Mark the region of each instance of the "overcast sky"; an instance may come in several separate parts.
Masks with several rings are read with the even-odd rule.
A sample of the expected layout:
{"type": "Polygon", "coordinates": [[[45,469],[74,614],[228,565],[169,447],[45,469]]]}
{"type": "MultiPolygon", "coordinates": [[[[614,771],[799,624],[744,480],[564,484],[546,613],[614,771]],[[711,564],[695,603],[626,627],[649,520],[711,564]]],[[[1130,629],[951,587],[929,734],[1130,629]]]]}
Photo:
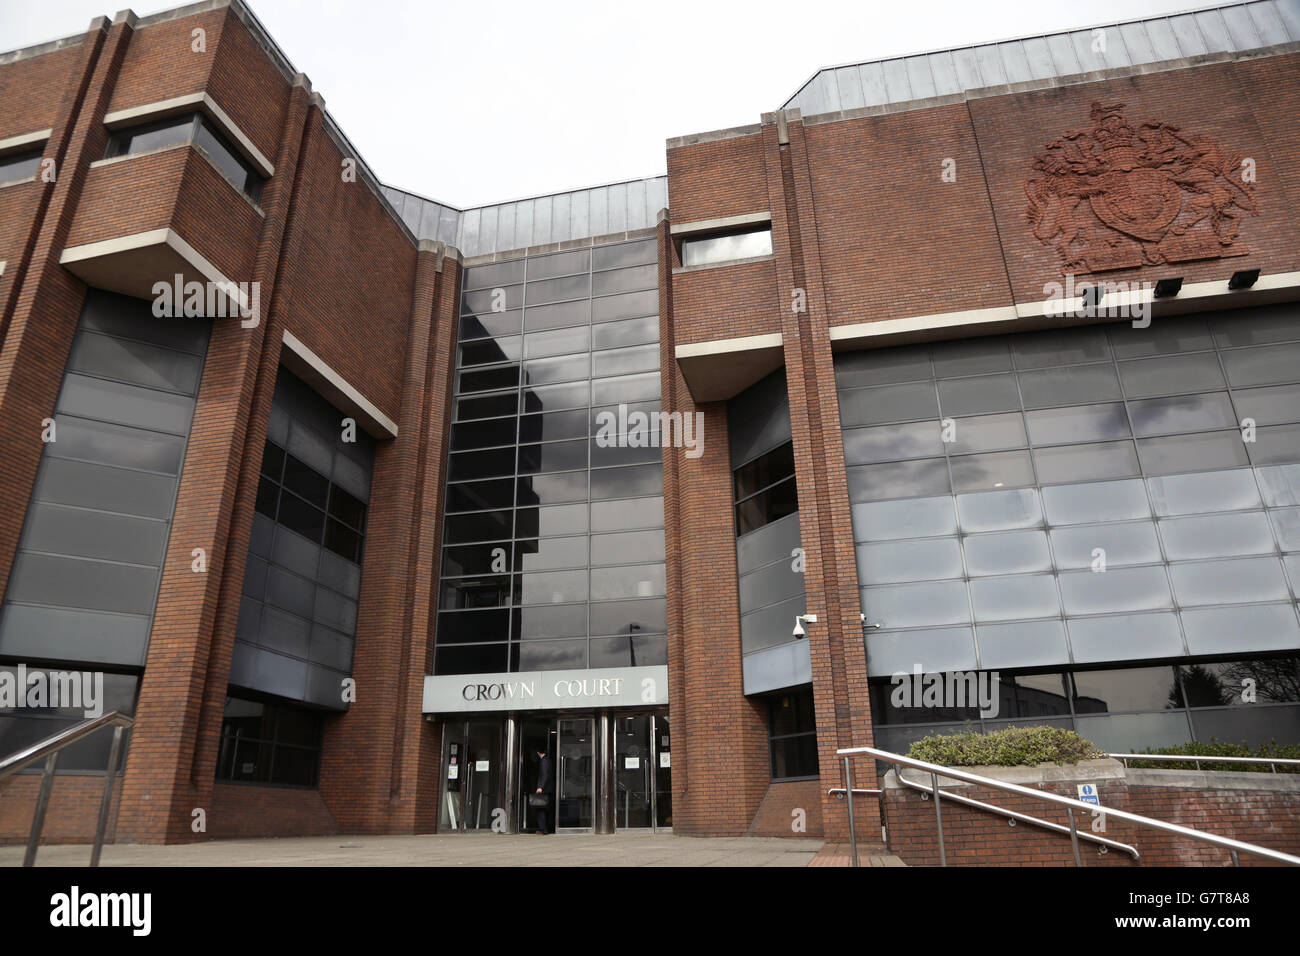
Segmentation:
{"type": "MultiPolygon", "coordinates": [[[[463,207],[664,173],[665,138],[757,122],[761,112],[777,109],[817,68],[1210,6],[1197,0],[890,0],[698,0],[639,3],[623,0],[463,0],[453,3],[410,0],[252,0],[251,7],[297,68],[308,75],[345,132],[382,181],[463,207]]],[[[103,0],[0,0],[0,51],[83,31],[94,16],[115,13],[103,0]]],[[[135,10],[142,16],[179,4],[151,2],[135,10]]]]}

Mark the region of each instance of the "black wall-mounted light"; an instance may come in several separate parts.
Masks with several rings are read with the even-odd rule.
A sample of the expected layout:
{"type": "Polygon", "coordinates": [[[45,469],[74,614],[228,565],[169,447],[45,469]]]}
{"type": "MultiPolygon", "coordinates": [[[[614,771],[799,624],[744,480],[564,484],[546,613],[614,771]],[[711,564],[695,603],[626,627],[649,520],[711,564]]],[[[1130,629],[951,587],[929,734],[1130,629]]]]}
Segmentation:
{"type": "Polygon", "coordinates": [[[1183,281],[1183,277],[1172,277],[1158,280],[1154,289],[1154,297],[1159,298],[1163,298],[1177,296],[1180,292],[1183,281]]]}
{"type": "Polygon", "coordinates": [[[1260,274],[1261,269],[1251,269],[1239,270],[1233,273],[1228,283],[1229,290],[1235,290],[1249,288],[1254,285],[1260,274]]]}

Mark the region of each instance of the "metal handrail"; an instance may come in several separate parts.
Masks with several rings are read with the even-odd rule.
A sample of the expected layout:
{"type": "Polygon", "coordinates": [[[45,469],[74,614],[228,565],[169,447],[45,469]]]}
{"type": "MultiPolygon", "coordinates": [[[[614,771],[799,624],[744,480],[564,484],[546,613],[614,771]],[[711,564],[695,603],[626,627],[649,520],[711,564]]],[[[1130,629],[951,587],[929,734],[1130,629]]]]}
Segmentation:
{"type": "MultiPolygon", "coordinates": [[[[848,790],[848,809],[853,866],[858,866],[852,795],[853,786],[851,756],[867,756],[900,767],[909,767],[930,773],[938,834],[941,866],[947,866],[943,831],[939,781],[939,776],[1063,806],[1067,809],[1075,865],[1082,867],[1075,810],[1091,812],[1097,809],[1095,805],[1046,791],[1034,789],[976,774],[956,768],[950,768],[871,747],[851,747],[837,750],[837,755],[844,759],[845,786],[848,790]]],[[[1229,851],[1234,866],[1240,866],[1238,854],[1243,851],[1289,865],[1300,866],[1300,858],[1283,852],[1129,812],[1107,807],[1103,812],[1107,816],[1225,848],[1229,851]]]]}
{"type": "Polygon", "coordinates": [[[114,730],[90,863],[90,867],[98,867],[112,799],[114,779],[121,755],[124,733],[133,727],[133,717],[114,711],[95,718],[91,718],[42,740],[0,760],[0,781],[45,758],[45,764],[23,865],[29,867],[34,865],[47,812],[59,753],[65,748],[84,739],[109,726],[113,726],[114,730]]]}
{"type": "MultiPolygon", "coordinates": [[[[1063,834],[1071,832],[1066,826],[951,792],[939,790],[943,798],[1003,816],[1012,820],[1026,823],[1063,834]]],[[[1104,847],[1117,849],[1127,853],[1135,860],[1140,859],[1140,853],[1134,846],[1086,832],[1078,832],[1078,838],[1099,844],[1104,847]]],[[[921,792],[929,797],[932,791],[924,785],[908,780],[899,769],[896,773],[896,777],[903,786],[921,792]]],[[[1102,809],[1094,807],[1094,811],[1102,809]]]]}
{"type": "Polygon", "coordinates": [[[1300,767],[1300,759],[1286,758],[1217,756],[1200,754],[1191,755],[1138,754],[1110,753],[1108,757],[1122,761],[1127,769],[1129,760],[1149,760],[1155,762],[1167,762],[1194,763],[1198,772],[1201,762],[1214,763],[1230,763],[1237,764],[1268,763],[1273,773],[1278,773],[1277,765],[1300,767]]]}

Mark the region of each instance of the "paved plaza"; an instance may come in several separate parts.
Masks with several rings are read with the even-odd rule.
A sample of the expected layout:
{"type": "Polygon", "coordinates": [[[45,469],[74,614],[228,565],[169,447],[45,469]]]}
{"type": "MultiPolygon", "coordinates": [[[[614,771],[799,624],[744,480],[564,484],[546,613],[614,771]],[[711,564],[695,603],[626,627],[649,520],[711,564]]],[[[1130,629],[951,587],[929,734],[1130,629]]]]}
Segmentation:
{"type": "MultiPolygon", "coordinates": [[[[827,847],[824,854],[822,841],[811,839],[751,838],[702,838],[644,834],[539,836],[535,835],[471,834],[467,835],[351,836],[213,841],[195,844],[164,846],[127,844],[105,846],[102,859],[103,866],[468,866],[670,866],[805,867],[817,860],[817,865],[843,865],[838,848],[827,847]]],[[[47,845],[39,850],[37,866],[86,866],[90,852],[89,845],[47,845]]],[[[23,854],[22,846],[0,846],[0,866],[20,866],[23,854]]],[[[863,860],[867,865],[890,865],[895,858],[881,856],[863,860]]]]}

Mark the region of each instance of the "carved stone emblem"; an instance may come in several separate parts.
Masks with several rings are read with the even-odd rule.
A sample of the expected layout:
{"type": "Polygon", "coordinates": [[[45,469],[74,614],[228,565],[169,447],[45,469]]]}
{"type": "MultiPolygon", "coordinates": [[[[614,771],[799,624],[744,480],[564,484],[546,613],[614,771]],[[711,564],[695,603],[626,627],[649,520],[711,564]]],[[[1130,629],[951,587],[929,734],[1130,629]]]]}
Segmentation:
{"type": "Polygon", "coordinates": [[[1168,123],[1145,122],[1135,128],[1124,118],[1124,104],[1092,103],[1090,112],[1091,126],[1071,131],[1048,143],[1032,163],[1037,176],[1024,183],[1029,205],[1025,214],[1036,238],[1056,251],[1063,273],[1085,273],[1249,254],[1249,250],[1237,242],[1242,218],[1259,214],[1254,195],[1254,162],[1205,137],[1187,133],[1168,123]]]}

